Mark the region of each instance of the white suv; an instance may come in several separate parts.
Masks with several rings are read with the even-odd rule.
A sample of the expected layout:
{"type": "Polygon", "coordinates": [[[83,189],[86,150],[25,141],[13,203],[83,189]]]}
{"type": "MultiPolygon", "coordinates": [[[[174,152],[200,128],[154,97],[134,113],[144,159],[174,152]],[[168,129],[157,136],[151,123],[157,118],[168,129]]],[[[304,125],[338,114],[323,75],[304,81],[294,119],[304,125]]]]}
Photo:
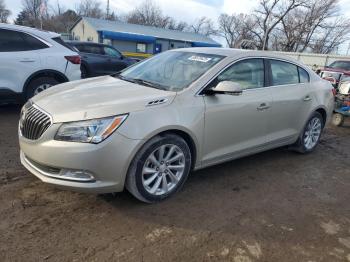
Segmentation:
{"type": "Polygon", "coordinates": [[[27,27],[5,24],[0,24],[0,102],[9,101],[19,98],[28,99],[51,86],[68,81],[76,80],[81,78],[80,65],[80,56],[69,48],[62,40],[58,34],[27,27]]]}

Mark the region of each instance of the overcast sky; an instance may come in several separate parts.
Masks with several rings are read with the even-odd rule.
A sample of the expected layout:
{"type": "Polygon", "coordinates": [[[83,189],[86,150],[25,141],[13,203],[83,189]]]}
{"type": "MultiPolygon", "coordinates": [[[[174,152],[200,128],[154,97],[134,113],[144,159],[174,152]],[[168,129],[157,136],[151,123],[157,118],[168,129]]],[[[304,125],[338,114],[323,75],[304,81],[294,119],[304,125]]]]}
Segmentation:
{"type": "MultiPolygon", "coordinates": [[[[233,13],[247,13],[257,6],[258,0],[156,0],[163,10],[164,14],[171,16],[178,20],[182,20],[191,23],[197,18],[203,16],[209,17],[216,21],[219,14],[224,13],[232,14],[233,13]]],[[[133,9],[137,3],[141,3],[141,0],[110,0],[111,9],[118,14],[125,13],[133,9]]],[[[11,19],[15,18],[22,8],[22,0],[5,0],[6,7],[11,10],[12,14],[11,19]]],[[[57,1],[59,1],[60,5],[66,8],[74,9],[79,2],[79,0],[53,0],[49,0],[49,7],[57,4],[57,1]]],[[[339,5],[343,14],[350,18],[350,0],[340,0],[339,5]]],[[[104,9],[108,0],[101,0],[102,6],[104,9]]],[[[346,52],[348,46],[344,46],[342,52],[346,52]]]]}

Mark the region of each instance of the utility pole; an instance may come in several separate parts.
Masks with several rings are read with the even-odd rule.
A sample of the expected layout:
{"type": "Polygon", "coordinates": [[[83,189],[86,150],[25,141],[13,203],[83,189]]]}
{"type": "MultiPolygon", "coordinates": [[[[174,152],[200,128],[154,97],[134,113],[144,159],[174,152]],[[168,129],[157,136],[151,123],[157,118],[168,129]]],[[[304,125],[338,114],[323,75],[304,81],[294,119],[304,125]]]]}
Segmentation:
{"type": "Polygon", "coordinates": [[[111,1],[107,0],[107,5],[106,14],[106,18],[109,19],[110,5],[109,7],[110,2],[111,1]]]}

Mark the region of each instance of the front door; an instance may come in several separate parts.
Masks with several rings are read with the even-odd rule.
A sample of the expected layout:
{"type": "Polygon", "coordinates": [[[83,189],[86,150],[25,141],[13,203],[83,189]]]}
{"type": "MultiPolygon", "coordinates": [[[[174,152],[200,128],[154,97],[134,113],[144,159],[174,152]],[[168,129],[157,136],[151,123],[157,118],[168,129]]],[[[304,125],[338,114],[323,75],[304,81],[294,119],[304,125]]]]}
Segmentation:
{"type": "Polygon", "coordinates": [[[125,62],[123,61],[123,57],[120,52],[113,48],[106,46],[104,46],[104,53],[108,62],[107,61],[106,68],[106,69],[109,74],[113,74],[123,69],[127,66],[125,62]]]}
{"type": "Polygon", "coordinates": [[[239,84],[244,88],[243,92],[239,95],[217,94],[204,96],[205,106],[205,127],[203,157],[203,165],[207,165],[223,161],[250,153],[259,151],[267,142],[266,131],[267,133],[267,125],[270,114],[270,106],[272,101],[272,97],[269,88],[265,88],[265,76],[264,63],[263,59],[245,59],[234,64],[218,76],[207,88],[215,86],[222,81],[231,81],[239,84]]]}

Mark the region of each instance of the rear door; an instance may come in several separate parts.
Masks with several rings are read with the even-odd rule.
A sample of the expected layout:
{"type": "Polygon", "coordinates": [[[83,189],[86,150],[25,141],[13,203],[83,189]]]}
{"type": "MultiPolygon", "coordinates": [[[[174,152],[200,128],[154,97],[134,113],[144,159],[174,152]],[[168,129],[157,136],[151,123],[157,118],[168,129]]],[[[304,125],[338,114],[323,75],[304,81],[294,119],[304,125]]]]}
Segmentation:
{"type": "Polygon", "coordinates": [[[268,141],[283,144],[295,140],[300,133],[304,125],[312,110],[312,102],[315,98],[310,87],[309,78],[307,71],[296,65],[286,61],[270,59],[268,61],[270,73],[270,88],[273,99],[271,110],[271,119],[269,120],[268,141]]]}
{"type": "Polygon", "coordinates": [[[0,29],[0,88],[8,89],[21,94],[25,82],[31,74],[40,69],[40,60],[38,50],[45,48],[49,48],[49,46],[41,41],[37,38],[23,32],[5,29],[0,29]]]}
{"type": "Polygon", "coordinates": [[[106,57],[107,61],[106,70],[108,73],[108,74],[112,74],[122,70],[123,69],[127,67],[127,66],[124,60],[123,62],[123,57],[121,53],[115,49],[108,46],[104,46],[103,49],[104,49],[104,53],[106,57]]]}

